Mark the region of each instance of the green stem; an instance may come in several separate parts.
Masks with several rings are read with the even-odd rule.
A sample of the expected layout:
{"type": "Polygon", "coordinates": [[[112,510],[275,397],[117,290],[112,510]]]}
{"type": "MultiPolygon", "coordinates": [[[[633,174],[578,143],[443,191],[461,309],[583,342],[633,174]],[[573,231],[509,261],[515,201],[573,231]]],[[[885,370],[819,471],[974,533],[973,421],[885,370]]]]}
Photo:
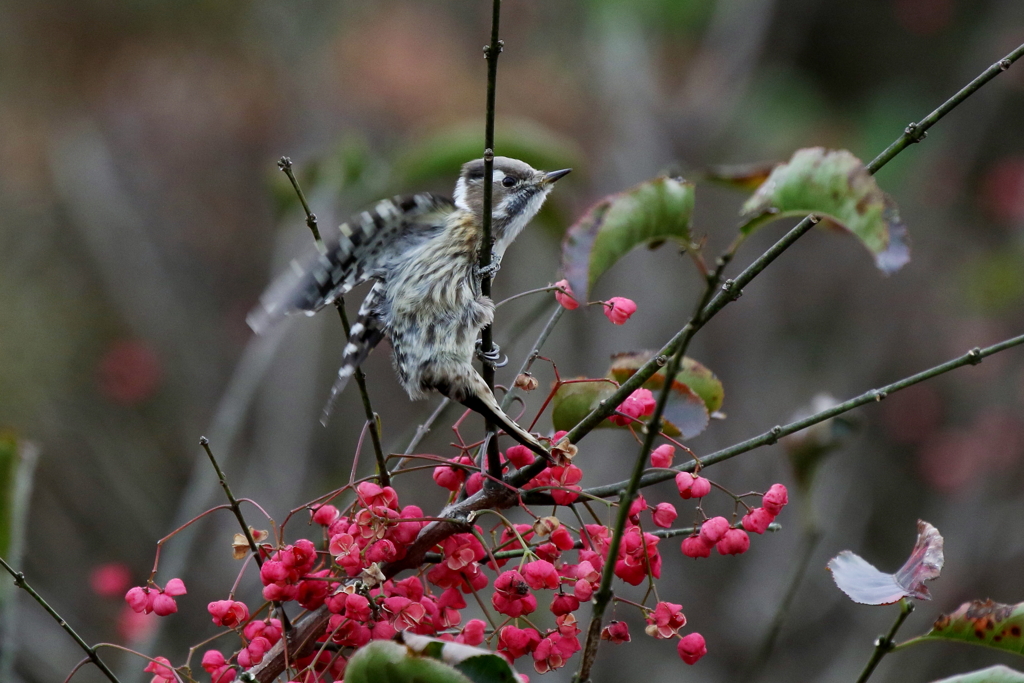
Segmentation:
{"type": "MultiPolygon", "coordinates": [[[[672,382],[666,381],[658,397],[652,416],[645,426],[643,444],[635,460],[631,477],[620,491],[617,516],[610,540],[599,587],[594,595],[592,614],[579,670],[573,680],[578,682],[589,681],[591,668],[596,658],[604,614],[613,597],[612,585],[618,552],[625,529],[631,505],[640,487],[640,482],[655,440],[661,431],[662,417],[671,393],[672,382]]],[[[725,265],[725,260],[720,260],[720,264],[714,273],[707,275],[705,292],[696,306],[693,318],[697,318],[713,295],[725,265]]],[[[666,377],[674,377],[678,372],[687,346],[697,328],[687,325],[691,331],[682,340],[668,364],[666,377]]],[[[615,403],[612,408],[620,405],[615,403]]]]}
{"type": "Polygon", "coordinates": [[[1024,55],[1024,45],[1021,45],[997,62],[992,65],[921,121],[909,125],[902,136],[892,143],[867,166],[870,173],[874,174],[894,157],[911,144],[921,141],[926,135],[928,129],[962,102],[988,82],[1006,70],[1017,60],[1024,55]]]}
{"type": "Polygon", "coordinates": [[[915,606],[904,597],[900,602],[900,612],[887,635],[879,637],[875,642],[875,650],[858,678],[856,683],[864,683],[868,680],[882,658],[894,648],[893,640],[898,630],[913,610],[915,606]]]}
{"type": "Polygon", "coordinates": [[[0,556],[0,564],[14,579],[15,585],[24,590],[39,604],[44,608],[47,612],[75,641],[88,657],[112,683],[120,683],[118,679],[107,665],[99,656],[95,648],[87,644],[77,633],[26,581],[24,573],[16,571],[0,556]]]}

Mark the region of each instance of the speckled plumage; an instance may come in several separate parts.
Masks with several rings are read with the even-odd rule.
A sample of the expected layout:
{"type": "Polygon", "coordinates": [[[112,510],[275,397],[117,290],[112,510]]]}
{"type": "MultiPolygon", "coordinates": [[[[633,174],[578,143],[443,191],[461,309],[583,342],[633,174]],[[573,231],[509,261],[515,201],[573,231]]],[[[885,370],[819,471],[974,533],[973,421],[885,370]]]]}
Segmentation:
{"type": "MultiPolygon", "coordinates": [[[[537,440],[502,412],[489,388],[472,364],[479,332],[493,320],[493,301],[481,295],[476,261],[481,239],[484,163],[480,158],[464,165],[456,186],[454,202],[430,193],[384,200],[341,226],[339,238],[326,252],[280,277],[261,298],[261,304],[249,317],[250,324],[258,333],[289,313],[302,310],[310,315],[367,279],[376,281],[363,303],[344,351],[343,362],[325,412],[325,419],[336,396],[376,344],[385,336],[391,339],[395,369],[402,384],[412,399],[422,399],[433,389],[496,420],[515,439],[539,453],[545,452],[537,440]]],[[[556,180],[569,170],[545,173],[517,160],[497,156],[494,161],[492,229],[494,262],[499,262],[507,247],[537,213],[556,180]]]]}

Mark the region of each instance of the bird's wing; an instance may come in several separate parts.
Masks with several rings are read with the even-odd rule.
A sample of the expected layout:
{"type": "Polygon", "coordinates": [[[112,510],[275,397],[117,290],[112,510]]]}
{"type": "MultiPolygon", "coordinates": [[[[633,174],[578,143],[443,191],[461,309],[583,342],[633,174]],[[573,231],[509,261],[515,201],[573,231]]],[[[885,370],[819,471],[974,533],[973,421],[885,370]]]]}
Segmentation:
{"type": "Polygon", "coordinates": [[[390,263],[418,243],[431,238],[443,229],[443,217],[455,209],[450,199],[429,192],[413,195],[382,200],[370,209],[354,216],[340,227],[338,239],[327,245],[326,253],[313,255],[303,262],[293,261],[289,270],[277,278],[261,297],[260,303],[246,318],[254,332],[260,333],[287,315],[301,310],[310,315],[369,278],[382,276],[390,263]]]}

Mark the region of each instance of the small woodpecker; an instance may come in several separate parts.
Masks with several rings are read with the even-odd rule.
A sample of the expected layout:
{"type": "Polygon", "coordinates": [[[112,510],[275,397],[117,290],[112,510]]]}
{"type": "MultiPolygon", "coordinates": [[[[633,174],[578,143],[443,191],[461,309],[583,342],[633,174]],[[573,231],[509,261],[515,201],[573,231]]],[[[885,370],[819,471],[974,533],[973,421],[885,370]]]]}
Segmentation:
{"type": "MultiPolygon", "coordinates": [[[[485,168],[482,158],[464,164],[455,188],[454,201],[431,193],[385,199],[340,226],[338,240],[327,245],[327,251],[291,268],[269,287],[247,321],[257,334],[296,310],[311,315],[368,279],[375,282],[360,308],[343,353],[343,361],[322,418],[325,423],[339,392],[372,350],[386,335],[392,343],[394,366],[401,383],[413,400],[425,398],[432,389],[490,418],[518,442],[546,458],[550,455],[537,439],[503,412],[492,392],[472,364],[481,330],[493,321],[494,303],[481,294],[478,255],[481,244],[485,168]]],[[[507,248],[539,210],[556,182],[572,169],[539,172],[520,160],[495,156],[493,164],[492,217],[492,275],[507,248]]],[[[495,362],[496,352],[484,361],[495,362]]]]}

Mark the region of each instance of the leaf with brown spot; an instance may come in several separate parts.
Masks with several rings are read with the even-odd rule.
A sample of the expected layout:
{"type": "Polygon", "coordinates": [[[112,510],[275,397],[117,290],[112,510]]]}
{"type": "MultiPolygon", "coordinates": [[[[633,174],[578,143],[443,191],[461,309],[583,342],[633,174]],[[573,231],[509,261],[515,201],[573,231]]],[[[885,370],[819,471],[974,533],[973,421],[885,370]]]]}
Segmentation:
{"type": "Polygon", "coordinates": [[[892,604],[904,598],[930,599],[930,594],[924,582],[938,578],[944,562],[942,537],[934,526],[919,519],[917,540],[909,558],[901,568],[893,574],[884,573],[851,551],[843,551],[827,564],[837,586],[855,602],[863,604],[878,605],[892,604]]]}
{"type": "Polygon", "coordinates": [[[900,644],[899,648],[924,641],[941,640],[950,640],[986,646],[1020,655],[1024,654],[1024,602],[1011,605],[1001,604],[988,599],[963,603],[954,613],[941,615],[928,633],[900,644]]]}
{"type": "Polygon", "coordinates": [[[899,216],[896,204],[879,187],[862,162],[846,150],[829,150],[818,147],[798,150],[789,161],[776,167],[755,193],[743,206],[741,214],[744,220],[740,230],[745,236],[766,223],[783,217],[816,214],[831,221],[857,237],[874,254],[876,266],[888,275],[898,270],[910,259],[907,231],[899,216]]]}
{"type": "Polygon", "coordinates": [[[573,291],[586,301],[593,284],[623,256],[639,245],[674,239],[687,248],[691,247],[690,226],[695,197],[693,184],[680,179],[660,177],[639,184],[623,192],[610,195],[593,206],[567,231],[562,250],[562,270],[573,291]]]}

